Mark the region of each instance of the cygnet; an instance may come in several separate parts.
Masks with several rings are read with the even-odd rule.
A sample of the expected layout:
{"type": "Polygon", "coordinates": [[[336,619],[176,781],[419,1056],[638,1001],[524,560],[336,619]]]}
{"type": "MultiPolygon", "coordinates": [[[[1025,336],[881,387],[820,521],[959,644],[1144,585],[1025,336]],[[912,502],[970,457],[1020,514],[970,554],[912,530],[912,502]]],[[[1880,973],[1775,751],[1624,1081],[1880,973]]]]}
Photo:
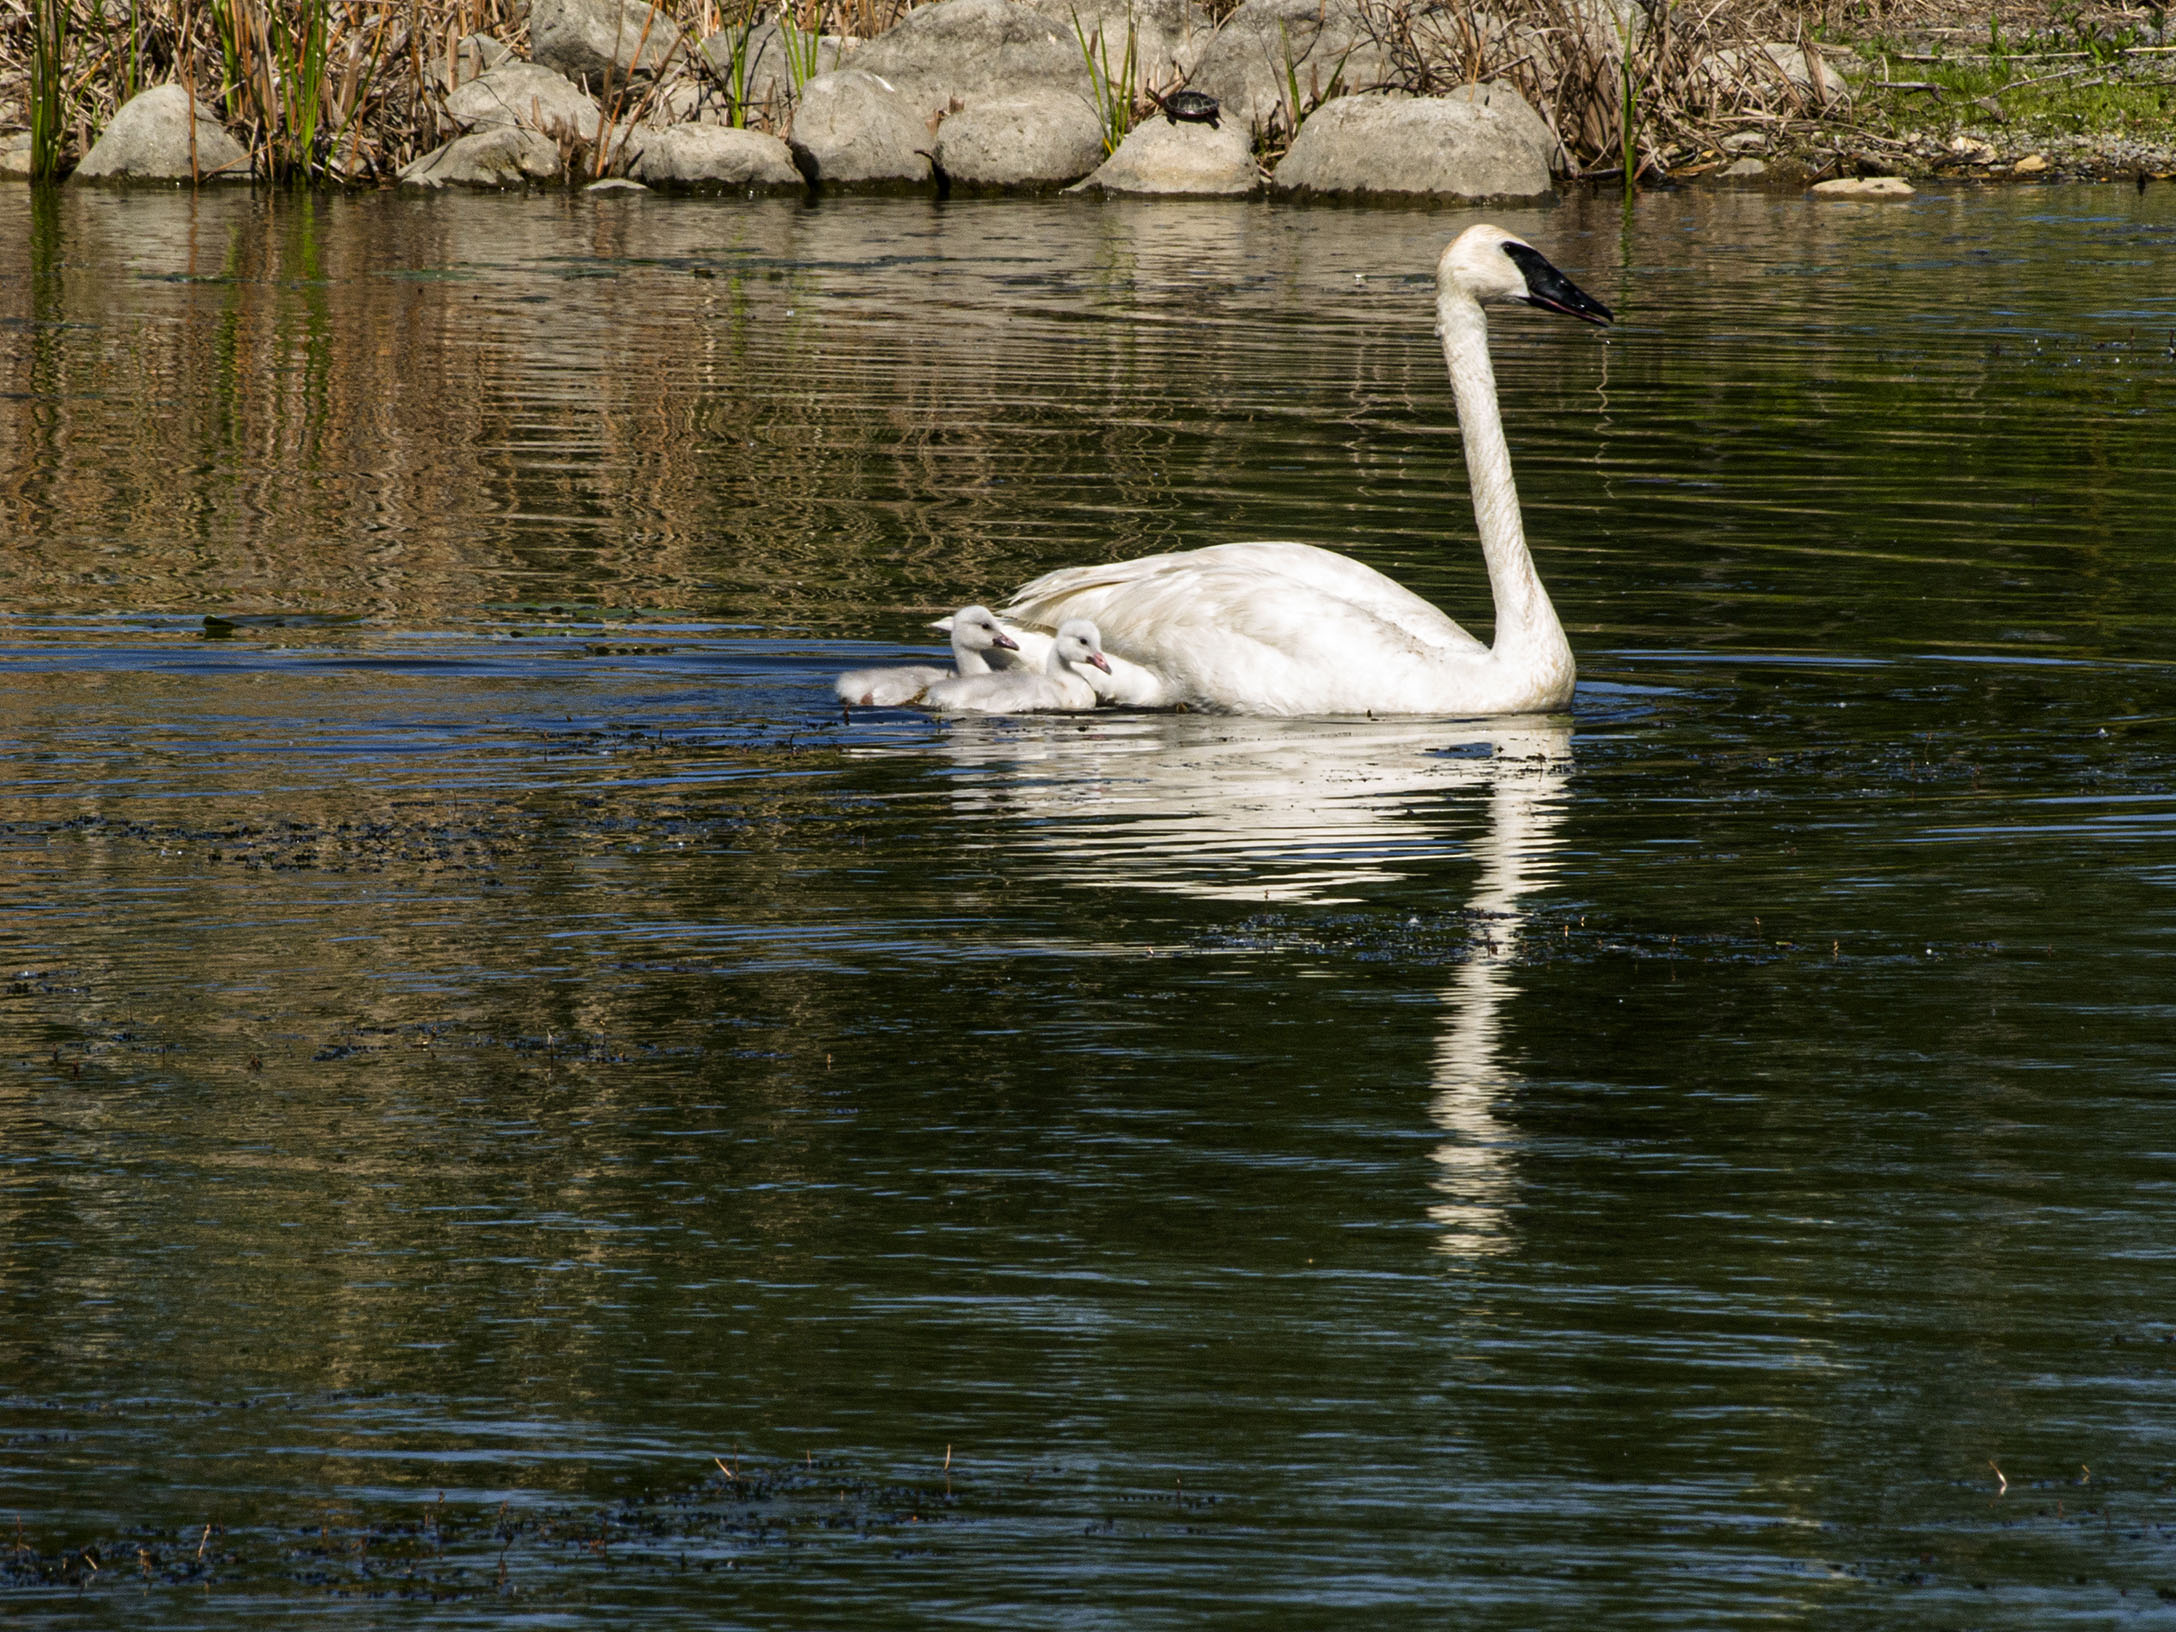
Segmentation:
{"type": "Polygon", "coordinates": [[[1085,619],[1072,619],[1059,626],[1043,670],[1011,669],[935,683],[925,693],[926,704],[941,711],[998,714],[1088,710],[1094,708],[1111,671],[1095,624],[1085,619]],[[1091,673],[1099,673],[1105,681],[1091,679],[1091,673]]]}
{"type": "Polygon", "coordinates": [[[934,684],[959,678],[988,676],[992,673],[986,652],[1017,650],[1015,641],[1004,631],[989,608],[977,605],[961,609],[949,621],[955,670],[949,672],[933,665],[853,670],[837,676],[835,692],[843,705],[870,707],[902,707],[921,699],[934,684]]]}

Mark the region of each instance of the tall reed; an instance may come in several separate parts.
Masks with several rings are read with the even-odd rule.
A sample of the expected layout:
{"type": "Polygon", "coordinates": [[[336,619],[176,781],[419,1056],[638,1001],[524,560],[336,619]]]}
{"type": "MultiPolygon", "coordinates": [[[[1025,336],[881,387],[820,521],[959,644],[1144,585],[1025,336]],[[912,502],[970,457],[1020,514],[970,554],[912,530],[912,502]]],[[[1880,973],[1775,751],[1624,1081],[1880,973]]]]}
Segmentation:
{"type": "Polygon", "coordinates": [[[1139,74],[1137,26],[1129,12],[1126,42],[1118,73],[1112,73],[1108,44],[1099,23],[1092,42],[1076,10],[1070,14],[1077,42],[1088,71],[1105,152],[1113,154],[1132,128],[1139,74]]]}
{"type": "Polygon", "coordinates": [[[62,173],[64,121],[63,88],[69,16],[68,0],[30,0],[32,39],[30,57],[29,109],[31,140],[31,176],[34,181],[54,181],[62,173]]]}
{"type": "Polygon", "coordinates": [[[821,18],[819,14],[806,28],[797,24],[790,0],[784,0],[780,7],[780,26],[791,92],[797,100],[806,83],[819,74],[821,61],[821,18]]]}

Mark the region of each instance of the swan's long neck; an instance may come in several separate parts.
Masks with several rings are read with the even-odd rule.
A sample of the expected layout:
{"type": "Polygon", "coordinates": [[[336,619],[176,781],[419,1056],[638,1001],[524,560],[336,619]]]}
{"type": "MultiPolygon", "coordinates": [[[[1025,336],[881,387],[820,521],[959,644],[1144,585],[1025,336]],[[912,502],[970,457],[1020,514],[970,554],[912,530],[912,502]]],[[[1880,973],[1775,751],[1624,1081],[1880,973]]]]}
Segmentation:
{"type": "Polygon", "coordinates": [[[956,675],[963,677],[979,676],[992,672],[984,652],[964,644],[964,632],[955,626],[952,636],[951,645],[956,675]]]}
{"type": "Polygon", "coordinates": [[[1492,650],[1495,655],[1570,666],[1569,645],[1527,548],[1508,449],[1501,424],[1484,311],[1474,297],[1454,285],[1439,290],[1438,326],[1456,402],[1476,520],[1491,587],[1496,617],[1492,650]]]}

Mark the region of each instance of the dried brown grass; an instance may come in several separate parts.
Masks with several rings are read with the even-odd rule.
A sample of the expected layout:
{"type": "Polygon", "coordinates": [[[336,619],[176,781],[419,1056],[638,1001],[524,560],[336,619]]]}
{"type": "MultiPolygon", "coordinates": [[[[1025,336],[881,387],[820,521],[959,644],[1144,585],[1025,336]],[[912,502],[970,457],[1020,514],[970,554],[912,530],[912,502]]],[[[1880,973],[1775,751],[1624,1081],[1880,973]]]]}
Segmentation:
{"type": "MultiPolygon", "coordinates": [[[[1509,81],[1553,123],[1573,164],[1587,174],[1672,167],[1739,127],[1785,136],[1838,122],[1842,83],[1823,63],[1814,36],[1985,35],[1992,17],[2014,36],[2122,10],[2043,0],[2004,0],[1967,7],[1954,0],[1379,0],[1353,0],[1388,69],[1382,87],[1345,83],[1342,90],[1393,87],[1424,94],[1479,80],[1509,81]],[[1761,43],[1800,47],[1811,66],[1794,77],[1761,43]]],[[[0,0],[0,131],[29,123],[37,15],[61,18],[58,84],[45,83],[47,108],[58,103],[63,166],[81,157],[119,105],[141,89],[169,81],[191,86],[251,149],[258,174],[341,182],[379,181],[457,133],[444,99],[481,66],[458,50],[464,36],[487,32],[525,56],[528,44],[521,0],[0,0]],[[291,44],[312,20],[323,20],[315,66],[297,61],[291,44]]],[[[655,11],[680,25],[690,43],[656,80],[604,88],[608,134],[592,147],[561,139],[569,176],[608,169],[616,132],[658,105],[715,108],[726,91],[692,42],[775,11],[765,0],[657,0],[655,11]]],[[[913,0],[788,0],[799,28],[865,39],[897,23],[913,0]]],[[[783,109],[748,107],[738,117],[775,125],[783,109]]],[[[1235,0],[1206,0],[1212,20],[1229,13],[1235,0]]]]}
{"type": "MultiPolygon", "coordinates": [[[[1992,17],[2012,36],[2029,35],[2057,23],[2080,27],[2080,12],[2038,0],[2005,0],[1969,11],[1941,0],[1825,0],[1813,7],[1772,0],[1495,0],[1357,0],[1370,37],[1388,62],[1387,85],[1423,95],[1478,81],[1507,81],[1550,120],[1575,168],[1590,175],[1665,171],[1704,153],[1734,130],[1759,129],[1769,138],[1813,137],[1847,128],[1852,89],[1819,42],[1841,36],[1987,34],[1992,17]]],[[[2103,7],[2108,26],[2120,26],[2128,14],[2103,7]]]]}
{"type": "MultiPolygon", "coordinates": [[[[170,82],[191,86],[251,151],[259,174],[357,182],[381,179],[458,133],[444,109],[447,94],[479,68],[457,48],[469,34],[488,33],[526,56],[525,6],[508,0],[0,0],[0,131],[25,126],[32,92],[36,7],[57,11],[62,21],[58,92],[66,162],[80,159],[121,104],[143,89],[170,82]],[[292,47],[321,18],[321,62],[314,73],[292,47]]],[[[681,25],[690,40],[658,82],[606,88],[605,108],[623,126],[651,98],[709,75],[693,42],[750,16],[757,0],[659,0],[655,12],[681,25]]],[[[799,26],[863,37],[890,27],[907,9],[908,0],[791,0],[799,26]]],[[[570,167],[595,166],[594,154],[569,150],[570,167]]]]}

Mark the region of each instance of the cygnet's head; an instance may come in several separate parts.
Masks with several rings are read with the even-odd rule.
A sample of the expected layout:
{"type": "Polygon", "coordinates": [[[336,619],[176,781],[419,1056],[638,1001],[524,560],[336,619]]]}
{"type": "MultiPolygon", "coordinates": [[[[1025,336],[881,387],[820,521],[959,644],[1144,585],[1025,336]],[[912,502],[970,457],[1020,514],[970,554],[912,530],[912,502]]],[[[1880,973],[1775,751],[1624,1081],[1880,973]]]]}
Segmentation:
{"type": "Polygon", "coordinates": [[[1107,674],[1111,673],[1110,665],[1102,650],[1100,633],[1094,623],[1085,619],[1072,619],[1062,624],[1057,631],[1053,650],[1059,660],[1067,664],[1086,664],[1107,674]]]}
{"type": "Polygon", "coordinates": [[[1611,309],[1580,289],[1533,247],[1498,227],[1484,224],[1469,228],[1448,246],[1440,258],[1437,273],[1439,292],[1460,291],[1482,303],[1516,301],[1599,325],[1613,321],[1611,309]]]}
{"type": "Polygon", "coordinates": [[[950,622],[954,645],[964,649],[977,651],[1000,650],[1018,650],[1017,642],[1004,631],[993,612],[981,605],[973,605],[957,611],[950,622]]]}

